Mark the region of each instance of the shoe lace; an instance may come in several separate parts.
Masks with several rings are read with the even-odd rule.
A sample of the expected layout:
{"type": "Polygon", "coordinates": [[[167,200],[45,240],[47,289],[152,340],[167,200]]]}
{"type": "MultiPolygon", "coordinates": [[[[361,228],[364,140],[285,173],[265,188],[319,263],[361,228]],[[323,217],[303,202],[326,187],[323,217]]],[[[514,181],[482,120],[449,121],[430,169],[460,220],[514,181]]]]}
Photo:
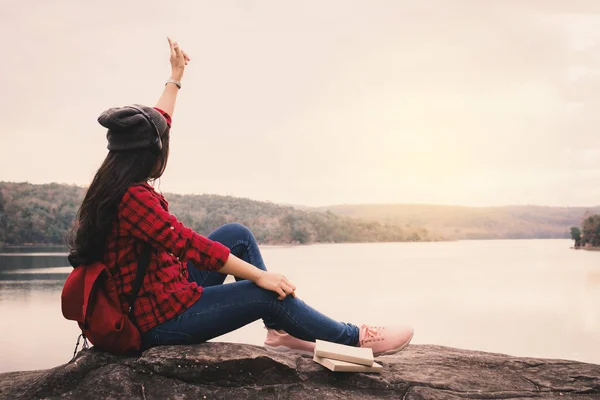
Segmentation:
{"type": "Polygon", "coordinates": [[[383,336],[384,327],[372,326],[363,325],[363,342],[367,341],[370,339],[376,339],[381,336],[383,336]]]}

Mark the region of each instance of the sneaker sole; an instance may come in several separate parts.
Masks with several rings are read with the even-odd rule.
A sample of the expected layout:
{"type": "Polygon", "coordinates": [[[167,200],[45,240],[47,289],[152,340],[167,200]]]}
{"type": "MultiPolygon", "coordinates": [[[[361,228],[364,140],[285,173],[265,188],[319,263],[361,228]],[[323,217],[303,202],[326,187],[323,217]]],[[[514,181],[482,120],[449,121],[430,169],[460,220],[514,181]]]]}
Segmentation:
{"type": "Polygon", "coordinates": [[[385,352],[377,354],[374,356],[379,356],[392,355],[397,353],[401,351],[409,345],[414,335],[414,331],[413,331],[409,339],[399,347],[395,349],[389,350],[385,352]]]}
{"type": "Polygon", "coordinates": [[[289,353],[312,356],[313,352],[306,351],[297,349],[292,349],[288,347],[284,346],[272,346],[264,344],[264,346],[268,351],[276,353],[289,353]]]}

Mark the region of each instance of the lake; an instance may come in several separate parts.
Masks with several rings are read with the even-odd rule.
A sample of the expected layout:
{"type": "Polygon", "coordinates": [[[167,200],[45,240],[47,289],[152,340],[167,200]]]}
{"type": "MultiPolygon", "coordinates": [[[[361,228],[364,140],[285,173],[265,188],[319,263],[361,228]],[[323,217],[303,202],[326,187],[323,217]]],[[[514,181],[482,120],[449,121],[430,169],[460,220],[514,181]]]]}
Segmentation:
{"type": "MultiPolygon", "coordinates": [[[[271,270],[284,273],[297,287],[298,296],[316,308],[337,319],[349,322],[379,324],[409,324],[415,327],[414,344],[434,344],[522,356],[570,359],[600,364],[600,252],[573,251],[569,240],[505,240],[422,243],[335,244],[303,246],[266,246],[262,248],[265,261],[271,270]]],[[[67,362],[72,355],[78,332],[76,323],[63,319],[60,308],[60,295],[63,283],[70,271],[64,250],[23,248],[0,254],[0,372],[47,368],[67,362]]],[[[259,321],[215,340],[239,342],[261,345],[266,333],[259,321]]]]}

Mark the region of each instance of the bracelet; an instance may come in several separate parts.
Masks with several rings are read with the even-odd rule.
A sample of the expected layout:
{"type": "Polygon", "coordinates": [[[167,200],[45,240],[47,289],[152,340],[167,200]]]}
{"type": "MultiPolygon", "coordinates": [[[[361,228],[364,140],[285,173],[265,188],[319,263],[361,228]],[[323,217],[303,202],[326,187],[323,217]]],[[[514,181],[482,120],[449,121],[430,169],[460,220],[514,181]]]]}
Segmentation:
{"type": "Polygon", "coordinates": [[[181,82],[171,78],[165,83],[165,86],[170,83],[172,83],[176,85],[180,90],[182,86],[181,83],[181,82]]]}

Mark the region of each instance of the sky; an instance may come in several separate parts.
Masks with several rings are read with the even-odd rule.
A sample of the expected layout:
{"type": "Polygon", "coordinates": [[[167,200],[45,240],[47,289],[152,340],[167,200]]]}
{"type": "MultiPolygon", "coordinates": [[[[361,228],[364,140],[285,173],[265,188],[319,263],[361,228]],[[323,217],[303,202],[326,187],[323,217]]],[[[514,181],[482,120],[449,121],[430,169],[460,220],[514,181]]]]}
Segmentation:
{"type": "Polygon", "coordinates": [[[107,153],[105,131],[95,120],[105,108],[133,103],[154,105],[170,73],[167,34],[177,40],[192,59],[185,72],[172,127],[169,165],[159,184],[162,192],[230,195],[279,203],[318,206],[347,203],[419,203],[480,206],[527,204],[562,206],[591,206],[600,204],[600,111],[600,2],[593,0],[420,0],[377,0],[153,1],[29,1],[0,2],[0,34],[3,40],[0,68],[0,181],[57,182],[87,186],[107,153]]]}

